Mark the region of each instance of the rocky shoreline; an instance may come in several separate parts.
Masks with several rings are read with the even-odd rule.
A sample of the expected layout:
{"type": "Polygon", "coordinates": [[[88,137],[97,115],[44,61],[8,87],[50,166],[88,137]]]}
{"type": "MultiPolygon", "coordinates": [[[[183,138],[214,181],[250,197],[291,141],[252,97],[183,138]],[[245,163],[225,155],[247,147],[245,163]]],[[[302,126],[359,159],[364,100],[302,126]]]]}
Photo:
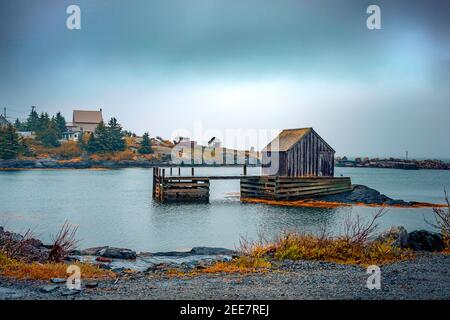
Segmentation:
{"type": "MultiPolygon", "coordinates": [[[[173,299],[364,299],[450,299],[450,255],[437,252],[443,249],[442,237],[438,234],[423,230],[408,232],[402,227],[394,227],[378,235],[378,239],[394,239],[394,246],[416,250],[416,258],[382,266],[383,285],[382,290],[367,290],[366,285],[367,275],[364,267],[353,265],[343,265],[329,262],[298,260],[271,261],[273,268],[264,272],[258,272],[246,274],[229,274],[225,273],[209,274],[198,273],[194,276],[170,276],[169,271],[175,271],[184,274],[204,269],[218,262],[230,261],[242,253],[224,248],[196,247],[184,252],[177,251],[149,253],[137,253],[133,250],[106,246],[72,251],[65,259],[66,265],[79,261],[96,265],[101,268],[110,270],[116,274],[116,278],[109,280],[83,280],[81,290],[68,290],[65,285],[66,279],[54,278],[48,281],[32,280],[18,280],[0,276],[0,299],[173,299]]],[[[21,255],[28,261],[44,262],[50,246],[44,244],[36,239],[25,239],[19,234],[6,231],[0,227],[0,245],[6,241],[20,242],[26,240],[25,245],[21,245],[21,255]]]]}
{"type": "MultiPolygon", "coordinates": [[[[178,166],[192,167],[205,166],[196,164],[176,165],[166,160],[122,160],[118,161],[104,160],[83,160],[79,161],[61,160],[46,158],[36,159],[30,160],[20,159],[0,160],[0,170],[16,170],[39,169],[111,169],[134,168],[140,168],[165,167],[178,166]]],[[[226,165],[207,165],[210,167],[240,167],[243,165],[237,164],[238,165],[228,164],[226,165]]],[[[255,165],[247,165],[250,167],[255,165]]]]}
{"type": "Polygon", "coordinates": [[[168,276],[164,272],[152,271],[120,274],[116,280],[82,281],[82,290],[67,290],[64,279],[55,279],[48,281],[25,280],[21,281],[0,277],[0,300],[121,300],[184,299],[188,300],[243,299],[300,299],[305,300],[318,299],[322,300],[337,299],[401,300],[428,299],[450,299],[450,255],[431,253],[421,253],[414,259],[381,266],[381,290],[371,290],[367,288],[367,270],[359,266],[313,261],[281,261],[274,271],[244,274],[202,274],[192,277],[178,277],[168,276]]]}

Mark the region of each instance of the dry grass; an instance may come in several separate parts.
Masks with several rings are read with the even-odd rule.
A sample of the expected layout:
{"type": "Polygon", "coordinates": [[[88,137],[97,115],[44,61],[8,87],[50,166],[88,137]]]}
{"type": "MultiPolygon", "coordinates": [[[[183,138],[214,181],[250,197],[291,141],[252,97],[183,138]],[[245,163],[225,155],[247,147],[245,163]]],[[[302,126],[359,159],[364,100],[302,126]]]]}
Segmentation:
{"type": "Polygon", "coordinates": [[[201,274],[234,273],[239,273],[243,274],[259,272],[267,272],[272,266],[272,264],[264,258],[248,256],[242,256],[232,260],[228,262],[217,262],[212,265],[207,267],[203,269],[200,269],[186,273],[176,269],[170,269],[165,273],[170,277],[188,277],[195,276],[201,274]]]}
{"type": "MultiPolygon", "coordinates": [[[[24,279],[41,280],[48,280],[52,278],[64,278],[68,276],[67,271],[68,265],[63,263],[28,263],[9,258],[5,253],[0,251],[0,275],[17,279],[26,280],[24,279]]],[[[115,275],[112,271],[101,269],[93,265],[78,263],[73,263],[81,268],[81,275],[83,279],[111,279],[115,277],[115,275]]]]}
{"type": "Polygon", "coordinates": [[[368,204],[360,202],[350,204],[350,203],[339,202],[321,201],[312,199],[296,200],[273,200],[253,198],[240,198],[241,202],[246,203],[258,203],[277,206],[292,207],[303,207],[326,208],[351,207],[351,206],[374,207],[385,208],[389,207],[404,208],[443,208],[449,206],[446,204],[437,204],[422,202],[416,202],[408,206],[401,205],[397,204],[392,205],[382,204],[368,204]]]}
{"type": "Polygon", "coordinates": [[[367,266],[373,264],[383,264],[411,258],[413,256],[411,251],[393,247],[390,242],[370,242],[366,243],[350,242],[344,237],[333,238],[329,237],[322,238],[312,234],[290,233],[285,233],[274,242],[265,246],[257,245],[252,255],[259,256],[267,255],[272,257],[276,260],[313,260],[333,262],[344,264],[354,264],[367,266]]]}
{"type": "Polygon", "coordinates": [[[130,150],[126,150],[124,151],[117,152],[113,153],[109,153],[95,154],[90,155],[90,159],[94,161],[114,161],[133,160],[137,160],[137,157],[138,158],[136,153],[130,150]]]}
{"type": "Polygon", "coordinates": [[[236,258],[229,262],[218,262],[206,268],[188,273],[184,273],[174,269],[167,272],[168,276],[192,276],[200,274],[229,273],[242,273],[263,272],[269,270],[272,266],[270,261],[295,260],[312,260],[333,262],[343,264],[353,264],[366,266],[375,264],[379,265],[414,258],[412,250],[399,248],[392,246],[393,240],[387,240],[383,242],[371,240],[378,227],[377,221],[386,213],[383,208],[368,221],[358,216],[354,217],[348,215],[343,224],[343,235],[335,237],[330,236],[325,225],[319,234],[315,234],[304,232],[286,232],[271,241],[260,235],[260,241],[249,241],[242,238],[238,250],[242,253],[241,257],[236,258]]]}
{"type": "Polygon", "coordinates": [[[434,207],[433,209],[435,221],[433,222],[425,220],[428,224],[440,232],[442,236],[444,243],[444,252],[448,254],[450,251],[450,202],[447,191],[444,189],[445,200],[446,204],[444,205],[445,209],[442,207],[434,207]]]}
{"type": "Polygon", "coordinates": [[[318,234],[314,234],[306,232],[286,232],[273,240],[269,241],[263,239],[253,242],[249,242],[244,239],[241,241],[240,250],[247,256],[259,258],[268,257],[277,260],[313,260],[333,262],[344,264],[354,264],[367,266],[373,264],[383,264],[412,258],[414,256],[411,250],[403,249],[392,246],[393,241],[389,240],[383,242],[370,240],[378,227],[377,221],[384,213],[383,208],[370,221],[366,221],[358,216],[352,219],[349,215],[344,222],[344,232],[342,236],[332,237],[326,232],[326,227],[318,234]]]}

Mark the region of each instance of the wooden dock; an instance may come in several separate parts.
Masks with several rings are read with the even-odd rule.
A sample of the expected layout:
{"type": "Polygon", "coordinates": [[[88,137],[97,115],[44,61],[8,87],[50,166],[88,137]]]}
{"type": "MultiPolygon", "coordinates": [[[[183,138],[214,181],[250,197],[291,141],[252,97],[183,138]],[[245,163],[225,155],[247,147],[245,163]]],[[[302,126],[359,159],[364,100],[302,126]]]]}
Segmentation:
{"type": "Polygon", "coordinates": [[[241,198],[259,198],[273,200],[295,200],[335,194],[345,192],[351,190],[351,179],[348,177],[302,177],[280,176],[261,176],[257,177],[241,177],[240,182],[241,198]]]}
{"type": "Polygon", "coordinates": [[[207,177],[198,177],[192,176],[188,177],[178,176],[165,176],[165,169],[157,168],[153,168],[153,198],[161,203],[166,202],[209,202],[209,197],[210,179],[207,177]]]}
{"type": "MultiPolygon", "coordinates": [[[[166,169],[157,168],[153,168],[153,198],[159,202],[164,203],[169,202],[208,202],[210,191],[210,180],[240,180],[240,192],[241,198],[258,198],[274,200],[292,200],[316,197],[344,192],[351,190],[351,181],[349,177],[301,177],[279,176],[246,176],[246,169],[243,170],[245,174],[236,176],[195,176],[193,167],[191,176],[166,176],[166,169]]],[[[172,169],[169,170],[171,175],[172,169]]]]}

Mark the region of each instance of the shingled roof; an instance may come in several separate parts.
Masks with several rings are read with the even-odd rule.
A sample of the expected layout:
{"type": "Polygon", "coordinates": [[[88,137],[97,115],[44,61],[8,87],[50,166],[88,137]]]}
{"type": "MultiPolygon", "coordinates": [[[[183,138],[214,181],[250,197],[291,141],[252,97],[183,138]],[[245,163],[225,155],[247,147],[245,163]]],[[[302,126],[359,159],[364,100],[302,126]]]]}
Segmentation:
{"type": "Polygon", "coordinates": [[[96,111],[75,110],[73,112],[73,123],[86,123],[97,124],[103,121],[102,114],[102,110],[96,111]]]}
{"type": "Polygon", "coordinates": [[[284,130],[261,151],[267,151],[284,152],[289,150],[311,132],[311,131],[315,133],[325,144],[329,146],[311,127],[306,128],[288,129],[284,130]]]}

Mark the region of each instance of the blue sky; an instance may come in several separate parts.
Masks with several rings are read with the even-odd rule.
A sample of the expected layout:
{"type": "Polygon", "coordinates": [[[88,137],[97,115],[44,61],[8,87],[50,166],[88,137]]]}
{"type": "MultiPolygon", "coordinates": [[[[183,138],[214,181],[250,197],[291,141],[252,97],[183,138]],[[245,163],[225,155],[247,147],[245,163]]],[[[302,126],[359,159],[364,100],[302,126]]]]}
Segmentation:
{"type": "MultiPolygon", "coordinates": [[[[433,157],[450,158],[450,36],[449,1],[423,1],[243,0],[239,1],[211,0],[99,0],[71,1],[49,0],[2,0],[0,6],[0,107],[7,107],[9,116],[24,118],[34,104],[40,111],[61,112],[70,120],[72,109],[103,109],[105,117],[116,116],[124,127],[140,134],[148,130],[151,135],[172,136],[180,129],[193,130],[194,124],[200,122],[205,130],[221,132],[227,129],[245,129],[266,130],[313,126],[341,155],[382,156],[403,156],[406,149],[412,157],[433,157]],[[371,3],[381,7],[382,30],[366,29],[366,8],[371,3]],[[81,30],[67,30],[66,25],[66,6],[77,3],[81,9],[81,30]]],[[[258,147],[263,147],[270,134],[258,147]]]]}

